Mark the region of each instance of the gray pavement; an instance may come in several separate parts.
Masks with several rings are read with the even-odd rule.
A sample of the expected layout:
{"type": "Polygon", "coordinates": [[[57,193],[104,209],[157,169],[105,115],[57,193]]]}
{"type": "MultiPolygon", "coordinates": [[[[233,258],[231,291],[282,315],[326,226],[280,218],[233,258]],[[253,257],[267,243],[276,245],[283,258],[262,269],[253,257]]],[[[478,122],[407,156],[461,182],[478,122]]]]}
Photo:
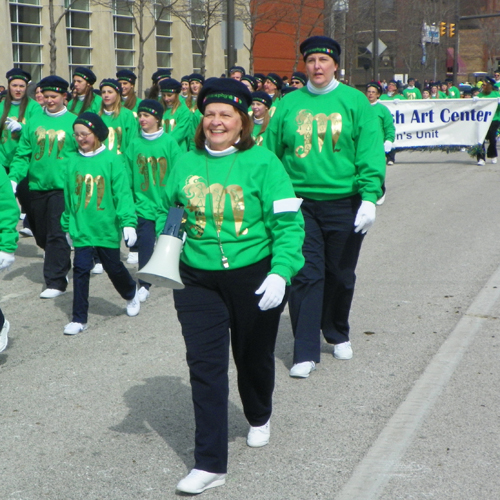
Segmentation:
{"type": "MultiPolygon", "coordinates": [[[[249,449],[244,442],[248,428],[236,391],[234,366],[231,370],[229,466],[227,485],[201,494],[206,500],[274,499],[390,500],[403,499],[496,499],[500,490],[498,425],[500,414],[498,395],[500,334],[498,330],[500,307],[496,294],[500,286],[500,165],[477,166],[465,153],[398,153],[398,163],[387,170],[387,202],[378,210],[376,223],[366,238],[358,268],[358,282],[351,322],[354,357],[351,361],[336,361],[325,343],[322,362],[308,380],[289,379],[293,341],[287,312],[283,315],[276,352],[277,374],[271,443],[262,449],[249,449]]],[[[11,323],[10,345],[0,356],[0,500],[130,500],[176,499],[175,485],[193,466],[194,421],[182,339],[169,290],[155,289],[137,318],[126,317],[123,302],[105,275],[92,277],[89,330],[74,337],[62,336],[63,326],[70,320],[72,292],[49,302],[37,298],[42,288],[42,254],[31,239],[22,239],[14,266],[0,276],[0,306],[11,323]]]]}

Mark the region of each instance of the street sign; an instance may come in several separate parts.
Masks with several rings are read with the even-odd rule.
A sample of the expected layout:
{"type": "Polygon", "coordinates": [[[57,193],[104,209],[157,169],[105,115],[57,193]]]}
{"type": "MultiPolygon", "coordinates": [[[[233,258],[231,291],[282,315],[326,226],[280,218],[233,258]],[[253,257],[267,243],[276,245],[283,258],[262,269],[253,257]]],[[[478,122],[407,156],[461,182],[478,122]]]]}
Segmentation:
{"type": "MultiPolygon", "coordinates": [[[[387,48],[387,47],[379,38],[378,43],[378,55],[382,54],[387,48]]],[[[373,42],[370,42],[366,48],[370,53],[373,53],[373,42]]]]}

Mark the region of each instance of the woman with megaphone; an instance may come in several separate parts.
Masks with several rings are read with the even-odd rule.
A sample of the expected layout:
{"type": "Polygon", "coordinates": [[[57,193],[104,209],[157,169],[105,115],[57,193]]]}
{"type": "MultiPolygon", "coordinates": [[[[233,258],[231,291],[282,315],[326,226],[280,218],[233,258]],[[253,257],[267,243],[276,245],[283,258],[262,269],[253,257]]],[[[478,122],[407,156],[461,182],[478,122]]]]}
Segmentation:
{"type": "MultiPolygon", "coordinates": [[[[186,346],[196,423],[195,464],[190,473],[177,484],[177,491],[196,494],[225,483],[228,454],[228,371],[230,342],[238,374],[238,387],[245,415],[250,425],[247,441],[249,447],[261,447],[269,442],[275,371],[274,352],[280,316],[286,302],[287,286],[304,263],[301,250],[304,234],[301,200],[296,198],[290,180],[278,158],[266,149],[255,146],[248,110],[252,102],[252,95],[243,84],[235,80],[211,78],[207,80],[198,97],[198,109],[204,115],[195,135],[196,148],[180,157],[169,173],[166,184],[165,207],[184,206],[186,238],[180,264],[180,275],[186,288],[174,290],[174,301],[186,346]]],[[[163,229],[165,216],[157,224],[163,229]]]]}

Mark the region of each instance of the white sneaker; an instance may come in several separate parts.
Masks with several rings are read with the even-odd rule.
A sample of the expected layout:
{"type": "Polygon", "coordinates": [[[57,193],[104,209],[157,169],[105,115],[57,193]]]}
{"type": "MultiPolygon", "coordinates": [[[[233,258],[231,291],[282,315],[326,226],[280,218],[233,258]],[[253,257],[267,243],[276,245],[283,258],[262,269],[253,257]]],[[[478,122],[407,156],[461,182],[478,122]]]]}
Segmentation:
{"type": "Polygon", "coordinates": [[[222,474],[212,473],[196,469],[192,469],[190,473],[178,483],[176,489],[181,492],[193,494],[197,494],[201,493],[207,489],[223,485],[225,484],[226,474],[222,474]]]}
{"type": "Polygon", "coordinates": [[[7,346],[8,342],[8,333],[10,328],[10,324],[6,319],[0,333],[0,352],[4,351],[7,346]]]}
{"type": "Polygon", "coordinates": [[[33,237],[33,233],[31,229],[29,228],[24,228],[19,231],[19,232],[22,236],[27,237],[33,237]]]}
{"type": "Polygon", "coordinates": [[[390,166],[394,164],[394,162],[392,161],[388,161],[387,164],[388,165],[390,166]]]}
{"type": "Polygon", "coordinates": [[[126,261],[129,264],[138,264],[138,252],[129,252],[129,254],[126,261]]]}
{"type": "Polygon", "coordinates": [[[136,288],[136,292],[134,298],[129,301],[127,301],[126,312],[128,316],[133,317],[138,315],[140,310],[140,301],[138,293],[138,291],[136,288]]]}
{"type": "Polygon", "coordinates": [[[315,370],[315,362],[310,361],[303,362],[294,364],[289,373],[290,377],[305,378],[309,377],[310,373],[315,370]]]}
{"type": "Polygon", "coordinates": [[[491,158],[491,162],[492,164],[496,164],[497,162],[497,157],[493,157],[495,158],[491,158]]]}
{"type": "Polygon", "coordinates": [[[484,166],[485,164],[485,160],[481,159],[479,161],[478,159],[477,165],[480,166],[484,166]]]}
{"type": "Polygon", "coordinates": [[[41,293],[39,297],[43,299],[50,299],[55,298],[62,295],[66,293],[67,292],[63,291],[57,289],[47,288],[41,293]]]}
{"type": "Polygon", "coordinates": [[[92,274],[103,274],[104,270],[103,271],[103,267],[101,263],[96,263],[92,270],[91,271],[92,274]]]}
{"type": "Polygon", "coordinates": [[[263,447],[269,443],[270,435],[270,421],[262,426],[256,427],[251,426],[247,438],[247,445],[254,448],[263,447]]]}
{"type": "Polygon", "coordinates": [[[138,291],[138,295],[140,302],[144,302],[149,298],[150,294],[149,290],[142,286],[138,291]]]}
{"type": "Polygon", "coordinates": [[[72,323],[67,324],[64,329],[64,334],[69,335],[75,335],[82,332],[82,331],[87,330],[87,324],[85,324],[74,322],[70,322],[72,323]]]}
{"type": "Polygon", "coordinates": [[[353,354],[350,340],[346,342],[334,345],[334,348],[333,355],[336,359],[343,360],[348,360],[352,358],[353,354]]]}

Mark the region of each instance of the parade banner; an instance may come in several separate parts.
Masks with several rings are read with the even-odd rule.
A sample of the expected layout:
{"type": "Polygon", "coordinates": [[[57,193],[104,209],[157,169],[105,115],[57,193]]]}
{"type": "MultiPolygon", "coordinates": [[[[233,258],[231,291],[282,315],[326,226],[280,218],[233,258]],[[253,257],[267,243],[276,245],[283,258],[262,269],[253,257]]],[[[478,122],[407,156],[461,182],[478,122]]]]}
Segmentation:
{"type": "Polygon", "coordinates": [[[499,103],[497,98],[489,99],[481,98],[476,100],[471,99],[401,100],[381,100],[380,104],[387,106],[393,117],[396,130],[395,148],[432,148],[456,146],[472,146],[483,143],[487,132],[499,103]]]}

